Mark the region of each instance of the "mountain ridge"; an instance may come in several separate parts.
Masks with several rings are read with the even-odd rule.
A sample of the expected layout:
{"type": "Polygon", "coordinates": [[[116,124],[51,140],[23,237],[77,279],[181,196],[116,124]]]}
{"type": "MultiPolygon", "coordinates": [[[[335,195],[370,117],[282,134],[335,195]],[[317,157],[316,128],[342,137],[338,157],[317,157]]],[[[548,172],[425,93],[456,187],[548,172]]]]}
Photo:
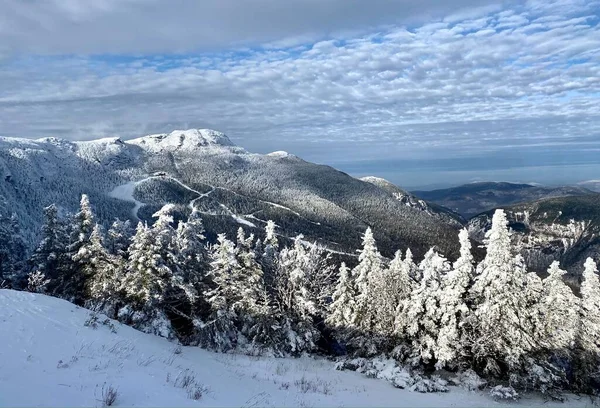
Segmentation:
{"type": "Polygon", "coordinates": [[[150,222],[154,212],[165,203],[176,204],[179,217],[184,218],[192,206],[202,212],[209,238],[215,238],[216,230],[232,235],[240,225],[260,235],[267,219],[274,219],[282,235],[292,237],[302,232],[308,240],[321,242],[333,251],[352,253],[359,247],[362,233],[367,226],[373,227],[383,252],[389,256],[396,250],[411,247],[418,257],[434,245],[449,256],[456,256],[458,247],[456,235],[460,222],[435,215],[435,211],[407,206],[383,188],[354,178],[329,166],[314,164],[287,153],[264,155],[249,152],[233,144],[223,133],[207,129],[189,129],[125,140],[115,137],[76,142],[53,138],[34,140],[15,138],[0,138],[0,192],[4,198],[6,207],[17,213],[30,240],[34,241],[41,222],[41,208],[56,202],[63,212],[76,212],[80,195],[88,194],[101,222],[105,224],[114,218],[137,218],[150,222]],[[121,194],[131,188],[126,198],[113,193],[118,188],[122,188],[121,194]]]}

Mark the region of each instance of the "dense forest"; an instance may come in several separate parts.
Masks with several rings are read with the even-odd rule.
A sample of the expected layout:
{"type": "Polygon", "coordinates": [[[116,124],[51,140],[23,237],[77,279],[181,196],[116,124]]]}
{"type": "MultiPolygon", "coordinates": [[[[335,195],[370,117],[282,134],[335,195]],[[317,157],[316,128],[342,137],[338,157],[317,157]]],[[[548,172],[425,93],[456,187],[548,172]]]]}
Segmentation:
{"type": "Polygon", "coordinates": [[[432,247],[418,263],[409,249],[388,259],[380,254],[371,229],[366,228],[356,266],[336,265],[329,251],[298,236],[290,245],[278,238],[278,226],[270,220],[260,238],[239,228],[236,236],[218,235],[215,244],[207,242],[201,214],[193,209],[187,219],[174,221],[174,205],[165,205],[153,214],[154,223],[140,223],[134,228],[129,221],[115,220],[107,231],[97,222],[87,195],[82,195],[79,213],[62,216],[54,204],[44,209],[44,220],[37,247],[29,256],[16,219],[4,213],[0,219],[0,285],[60,297],[92,310],[89,325],[102,324],[102,314],[147,332],[217,351],[279,356],[312,353],[339,357],[339,369],[354,369],[371,376],[378,376],[376,360],[383,357],[397,360],[399,370],[388,379],[398,388],[416,384],[417,391],[444,391],[450,374],[465,376],[487,385],[499,398],[515,398],[521,391],[538,390],[550,398],[560,398],[564,390],[597,394],[600,382],[600,282],[596,262],[588,258],[577,293],[562,280],[565,272],[555,261],[543,279],[526,269],[523,259],[511,245],[511,233],[504,210],[497,210],[485,238],[486,256],[476,264],[466,229],[459,232],[460,256],[452,263],[432,247]]]}

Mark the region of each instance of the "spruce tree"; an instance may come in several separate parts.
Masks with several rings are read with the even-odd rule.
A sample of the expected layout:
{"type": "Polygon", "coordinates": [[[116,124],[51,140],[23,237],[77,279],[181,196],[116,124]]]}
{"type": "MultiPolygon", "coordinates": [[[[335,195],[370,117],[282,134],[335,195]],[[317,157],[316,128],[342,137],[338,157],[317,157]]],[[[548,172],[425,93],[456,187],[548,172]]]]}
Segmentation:
{"type": "Polygon", "coordinates": [[[355,295],[355,289],[349,269],[344,262],[342,263],[339,269],[339,275],[337,284],[334,292],[332,296],[332,302],[329,307],[329,312],[326,321],[332,327],[343,330],[349,328],[353,323],[352,319],[354,306],[355,295]]]}
{"type": "Polygon", "coordinates": [[[370,274],[379,279],[382,268],[382,258],[377,248],[376,243],[371,228],[367,228],[363,237],[363,248],[359,252],[359,262],[352,272],[352,277],[355,282],[357,292],[356,303],[353,315],[353,324],[360,330],[366,333],[372,331],[374,327],[376,311],[373,306],[374,293],[370,293],[370,286],[372,289],[374,280],[370,278],[370,274]]]}
{"type": "Polygon", "coordinates": [[[600,353],[600,280],[596,263],[591,258],[587,258],[584,265],[583,278],[581,286],[581,311],[579,340],[582,347],[585,351],[597,357],[600,353]]]}
{"type": "Polygon", "coordinates": [[[117,301],[117,292],[120,285],[120,280],[117,257],[111,255],[104,246],[104,239],[100,225],[96,224],[93,229],[88,242],[79,248],[78,253],[73,256],[73,260],[78,266],[79,272],[85,276],[87,284],[85,290],[85,298],[90,299],[92,307],[101,309],[117,301]]]}
{"type": "Polygon", "coordinates": [[[133,234],[133,230],[130,220],[123,221],[117,218],[111,225],[107,233],[107,236],[105,241],[107,250],[113,255],[125,257],[127,253],[127,249],[131,240],[133,234]]]}
{"type": "Polygon", "coordinates": [[[474,261],[471,251],[471,245],[467,229],[462,229],[459,234],[460,250],[460,256],[454,264],[452,269],[442,279],[440,302],[440,326],[437,341],[436,351],[437,359],[437,367],[441,368],[445,365],[455,366],[458,360],[464,353],[466,339],[463,330],[469,310],[467,304],[468,289],[473,278],[474,270],[474,261]]]}
{"type": "Polygon", "coordinates": [[[217,242],[210,250],[210,266],[209,275],[214,287],[206,291],[204,295],[210,307],[210,312],[208,317],[201,327],[201,342],[204,346],[221,351],[228,351],[238,346],[239,334],[236,324],[238,320],[237,310],[240,296],[238,285],[241,274],[241,268],[238,262],[236,245],[226,238],[225,234],[219,234],[217,242]]]}
{"type": "Polygon", "coordinates": [[[41,230],[41,240],[29,261],[32,273],[39,273],[45,276],[49,280],[47,290],[49,293],[56,294],[57,282],[60,273],[71,260],[68,257],[67,250],[68,238],[65,225],[59,218],[57,206],[53,204],[44,209],[44,223],[41,230]]]}
{"type": "Polygon", "coordinates": [[[579,301],[570,288],[564,283],[563,277],[567,271],[560,269],[559,261],[555,261],[550,266],[548,270],[548,275],[543,281],[542,297],[539,308],[543,315],[542,324],[539,328],[537,337],[542,344],[547,348],[551,350],[567,350],[571,348],[575,339],[575,333],[579,310],[579,301]]]}
{"type": "Polygon", "coordinates": [[[437,342],[440,323],[442,288],[441,283],[444,276],[450,269],[447,261],[432,248],[426,254],[423,260],[418,266],[422,274],[422,279],[412,292],[409,299],[404,304],[403,312],[404,326],[406,335],[411,342],[412,354],[426,364],[432,363],[437,357],[437,342]]]}
{"type": "Polygon", "coordinates": [[[491,228],[486,234],[487,255],[477,268],[477,275],[470,294],[474,303],[475,309],[471,319],[473,330],[470,341],[475,364],[489,374],[499,376],[507,370],[517,370],[524,356],[534,347],[536,341],[533,337],[534,328],[532,324],[526,287],[527,283],[527,276],[522,257],[512,253],[511,241],[507,218],[503,210],[498,209],[494,214],[491,228]]]}

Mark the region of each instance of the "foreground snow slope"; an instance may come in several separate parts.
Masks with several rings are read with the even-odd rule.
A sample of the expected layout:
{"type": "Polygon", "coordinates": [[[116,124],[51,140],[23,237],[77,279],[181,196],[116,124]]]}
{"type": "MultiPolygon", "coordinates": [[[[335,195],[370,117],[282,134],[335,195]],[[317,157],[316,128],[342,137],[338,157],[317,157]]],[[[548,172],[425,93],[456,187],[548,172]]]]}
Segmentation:
{"type": "MultiPolygon", "coordinates": [[[[42,295],[0,289],[0,406],[101,406],[102,385],[112,385],[118,389],[117,406],[234,406],[238,407],[277,406],[502,406],[484,395],[456,389],[447,394],[422,394],[396,389],[385,381],[368,379],[356,373],[335,371],[332,362],[308,358],[290,359],[256,358],[242,356],[217,354],[194,347],[183,347],[181,353],[176,353],[175,345],[162,338],[145,334],[116,323],[116,333],[100,323],[96,329],[84,325],[90,312],[62,300],[42,295]],[[187,373],[194,376],[199,388],[204,390],[200,400],[190,399],[187,391],[176,384],[187,373]]],[[[590,402],[586,399],[573,400],[565,404],[555,404],[564,407],[571,405],[584,406],[590,402]]],[[[536,399],[524,399],[519,404],[553,406],[536,399]]]]}

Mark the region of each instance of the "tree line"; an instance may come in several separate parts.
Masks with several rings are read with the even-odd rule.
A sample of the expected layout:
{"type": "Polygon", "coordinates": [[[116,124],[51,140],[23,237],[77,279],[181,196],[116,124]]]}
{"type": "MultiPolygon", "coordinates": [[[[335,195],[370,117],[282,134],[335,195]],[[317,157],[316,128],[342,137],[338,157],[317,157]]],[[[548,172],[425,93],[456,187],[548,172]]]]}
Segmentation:
{"type": "Polygon", "coordinates": [[[460,231],[460,256],[453,263],[431,248],[417,264],[409,249],[387,260],[379,252],[370,227],[365,231],[356,267],[336,266],[326,248],[304,241],[300,234],[289,245],[277,235],[277,226],[270,220],[259,238],[240,229],[235,238],[220,234],[214,244],[206,241],[200,212],[193,210],[185,220],[174,221],[174,206],[168,204],[155,213],[152,225],[140,222],[134,231],[129,221],[115,220],[107,232],[96,222],[88,197],[84,195],[77,215],[62,218],[54,204],[44,209],[44,221],[38,246],[25,262],[17,260],[18,234],[3,233],[19,226],[14,220],[0,219],[0,279],[7,286],[58,296],[100,312],[139,329],[222,352],[235,351],[279,356],[318,353],[368,358],[384,354],[421,373],[473,371],[492,382],[526,390],[538,390],[557,398],[564,389],[597,394],[600,381],[600,280],[595,262],[590,257],[586,262],[578,294],[563,282],[564,271],[555,261],[544,278],[527,271],[523,259],[512,246],[505,212],[497,209],[485,239],[486,257],[476,265],[467,231],[460,231]]]}

